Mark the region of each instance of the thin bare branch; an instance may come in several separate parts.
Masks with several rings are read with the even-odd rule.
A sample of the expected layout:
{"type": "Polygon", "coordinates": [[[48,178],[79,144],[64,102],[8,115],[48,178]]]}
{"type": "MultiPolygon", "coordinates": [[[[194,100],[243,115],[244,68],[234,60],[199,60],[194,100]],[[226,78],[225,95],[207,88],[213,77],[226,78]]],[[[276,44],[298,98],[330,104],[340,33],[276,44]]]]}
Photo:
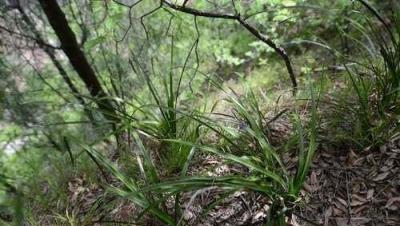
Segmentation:
{"type": "Polygon", "coordinates": [[[11,35],[17,36],[23,38],[29,39],[35,42],[40,46],[44,46],[48,48],[55,49],[61,49],[60,47],[54,46],[45,42],[44,41],[44,40],[33,37],[28,35],[13,31],[1,25],[0,26],[0,30],[2,30],[10,34],[11,35]]]}
{"type": "Polygon", "coordinates": [[[178,5],[171,2],[167,0],[162,0],[165,6],[166,6],[177,11],[201,17],[214,18],[233,20],[238,22],[255,37],[273,49],[284,61],[292,83],[293,89],[293,95],[295,95],[297,90],[297,83],[293,68],[289,57],[284,49],[276,44],[274,41],[262,34],[258,29],[246,22],[246,18],[242,18],[239,13],[233,14],[219,13],[202,11],[194,8],[186,7],[186,5],[178,5]]]}

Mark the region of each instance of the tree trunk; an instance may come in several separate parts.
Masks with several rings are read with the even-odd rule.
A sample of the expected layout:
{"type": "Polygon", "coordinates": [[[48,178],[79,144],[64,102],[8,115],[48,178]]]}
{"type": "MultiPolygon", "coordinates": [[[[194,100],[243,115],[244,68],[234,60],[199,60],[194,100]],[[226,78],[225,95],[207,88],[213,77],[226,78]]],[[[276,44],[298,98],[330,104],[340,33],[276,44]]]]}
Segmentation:
{"type": "Polygon", "coordinates": [[[33,34],[36,39],[36,42],[40,47],[48,56],[54,65],[65,82],[71,91],[73,95],[78,101],[82,106],[90,121],[95,125],[95,121],[91,110],[87,108],[86,107],[86,103],[82,96],[79,92],[77,88],[73,83],[66,71],[63,67],[61,63],[57,58],[55,52],[55,50],[50,48],[51,47],[47,46],[45,41],[42,37],[39,31],[36,29],[34,24],[30,19],[21,6],[22,5],[18,5],[14,7],[21,13],[22,19],[28,27],[28,28],[33,34]]]}
{"type": "Polygon", "coordinates": [[[75,35],[71,29],[63,12],[59,6],[56,0],[39,0],[41,6],[47,17],[50,24],[51,25],[60,41],[62,49],[67,56],[74,69],[85,84],[91,95],[104,116],[109,120],[117,123],[118,119],[116,110],[108,96],[104,91],[93,69],[89,63],[83,52],[80,48],[75,35]]]}

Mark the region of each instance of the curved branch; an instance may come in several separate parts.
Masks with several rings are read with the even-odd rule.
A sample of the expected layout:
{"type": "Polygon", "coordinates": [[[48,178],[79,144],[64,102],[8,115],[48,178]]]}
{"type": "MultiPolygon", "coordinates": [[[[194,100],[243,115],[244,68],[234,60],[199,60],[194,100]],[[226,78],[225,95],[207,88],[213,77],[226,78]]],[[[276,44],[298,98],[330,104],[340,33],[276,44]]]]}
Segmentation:
{"type": "Polygon", "coordinates": [[[280,56],[284,61],[291,80],[293,88],[293,95],[295,95],[297,90],[297,83],[296,79],[290,59],[285,50],[281,47],[277,45],[270,39],[261,34],[258,30],[249,24],[245,21],[243,19],[239,18],[238,20],[240,24],[256,37],[263,42],[273,49],[274,51],[280,55],[280,56]]]}
{"type": "Polygon", "coordinates": [[[175,10],[186,13],[194,15],[201,17],[216,18],[225,19],[229,19],[236,20],[241,17],[238,15],[227,14],[208,12],[202,11],[192,8],[184,6],[181,6],[170,2],[166,0],[162,0],[163,3],[169,7],[175,10]]]}
{"type": "Polygon", "coordinates": [[[125,31],[123,37],[119,40],[116,42],[120,42],[124,40],[129,31],[132,27],[133,26],[132,19],[132,11],[133,7],[134,7],[138,4],[144,0],[139,0],[130,5],[125,4],[116,0],[113,0],[113,2],[124,7],[127,7],[128,9],[129,23],[128,27],[125,31]]]}
{"type": "Polygon", "coordinates": [[[212,12],[207,12],[188,7],[185,5],[178,5],[171,2],[167,0],[162,0],[163,3],[170,8],[178,11],[200,17],[215,18],[223,19],[234,20],[238,22],[247,30],[254,36],[267,45],[273,49],[284,61],[288,72],[290,77],[293,88],[293,95],[295,95],[297,90],[297,83],[293,68],[289,57],[285,50],[281,47],[277,45],[274,41],[262,34],[253,26],[246,22],[246,18],[242,18],[239,13],[233,14],[216,13],[212,12]]]}

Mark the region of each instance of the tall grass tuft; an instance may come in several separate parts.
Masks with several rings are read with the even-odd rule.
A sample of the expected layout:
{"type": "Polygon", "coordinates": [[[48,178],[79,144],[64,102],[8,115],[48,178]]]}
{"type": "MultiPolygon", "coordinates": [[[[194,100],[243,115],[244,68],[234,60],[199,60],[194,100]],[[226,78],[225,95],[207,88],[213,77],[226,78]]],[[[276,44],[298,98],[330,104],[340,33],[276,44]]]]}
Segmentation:
{"type": "MultiPolygon", "coordinates": [[[[216,186],[228,192],[243,190],[251,191],[265,195],[271,202],[271,207],[268,214],[267,225],[286,225],[286,218],[292,216],[292,211],[296,204],[300,199],[300,191],[306,179],[317,145],[317,112],[314,92],[312,89],[311,93],[312,107],[311,111],[310,130],[307,130],[300,122],[298,116],[296,121],[297,130],[297,136],[299,147],[299,159],[297,163],[297,170],[295,174],[288,171],[283,160],[282,153],[277,149],[270,145],[265,131],[263,128],[263,116],[260,110],[260,106],[253,93],[250,93],[249,100],[240,98],[236,95],[229,96],[226,100],[230,103],[234,113],[234,117],[239,120],[232,128],[225,125],[214,130],[220,135],[221,139],[231,139],[231,138],[224,135],[232,133],[232,130],[236,129],[239,135],[237,139],[244,144],[239,147],[247,147],[253,150],[244,150],[231,152],[232,145],[235,145],[235,141],[229,140],[225,147],[215,146],[204,144],[195,144],[177,139],[169,141],[196,148],[204,152],[217,155],[228,162],[241,165],[247,168],[249,175],[231,175],[215,177],[203,176],[191,176],[181,177],[173,180],[161,182],[148,187],[148,191],[173,194],[202,189],[209,187],[216,186]],[[238,127],[235,125],[242,125],[238,127]]],[[[208,124],[205,126],[215,127],[215,124],[208,124]]]]}
{"type": "MultiPolygon", "coordinates": [[[[346,72],[348,77],[345,88],[340,90],[336,95],[331,102],[333,113],[328,120],[330,124],[333,128],[341,128],[336,133],[336,137],[361,149],[378,147],[399,133],[399,126],[398,115],[400,114],[399,103],[400,81],[400,15],[398,11],[390,25],[378,11],[370,4],[363,0],[359,0],[366,9],[376,18],[377,22],[367,18],[367,25],[363,25],[356,23],[352,23],[370,42],[370,46],[362,45],[362,50],[366,53],[367,57],[358,62],[351,58],[347,57],[342,57],[345,62],[353,62],[352,66],[345,65],[346,72]]],[[[354,40],[356,45],[361,42],[358,40],[354,40]]],[[[352,34],[344,34],[350,36],[352,34]]]]}
{"type": "MultiPolygon", "coordinates": [[[[204,109],[200,107],[196,107],[196,104],[190,100],[186,100],[192,104],[190,111],[185,109],[180,103],[183,91],[182,86],[184,75],[186,75],[186,63],[182,68],[180,73],[176,74],[172,67],[166,76],[161,75],[157,75],[154,69],[150,70],[146,69],[138,61],[131,61],[130,63],[135,73],[142,76],[148,88],[153,104],[149,104],[149,100],[141,101],[139,98],[135,99],[136,104],[131,104],[138,118],[128,117],[133,120],[136,125],[136,129],[138,129],[147,135],[160,141],[156,153],[163,168],[169,174],[179,172],[184,165],[186,160],[190,153],[190,148],[175,143],[171,143],[164,141],[170,139],[182,139],[187,141],[194,142],[199,138],[198,128],[199,124],[192,118],[201,113],[204,109]],[[161,78],[161,85],[156,84],[150,75],[156,76],[161,78]]],[[[173,52],[171,49],[171,65],[173,65],[173,52]]],[[[191,50],[186,61],[188,60],[192,50],[191,50]]]]}

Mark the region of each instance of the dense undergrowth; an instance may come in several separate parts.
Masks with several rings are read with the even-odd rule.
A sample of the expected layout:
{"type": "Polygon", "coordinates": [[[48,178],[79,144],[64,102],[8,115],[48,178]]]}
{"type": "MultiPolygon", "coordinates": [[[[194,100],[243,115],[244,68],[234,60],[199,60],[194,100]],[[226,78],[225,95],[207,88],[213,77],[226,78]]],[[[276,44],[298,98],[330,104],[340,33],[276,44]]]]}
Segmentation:
{"type": "MultiPolygon", "coordinates": [[[[293,96],[284,62],[264,42],[254,39],[234,21],[222,21],[179,13],[150,3],[137,4],[138,8],[117,2],[110,2],[103,20],[100,14],[105,6],[99,3],[70,2],[63,6],[73,30],[84,41],[81,46],[99,78],[109,100],[116,109],[110,122],[109,112],[101,108],[98,97],[90,96],[60,53],[55,54],[81,93],[65,92],[66,86],[56,74],[54,62],[21,48],[10,49],[9,45],[28,45],[34,41],[20,37],[23,43],[13,44],[13,33],[7,33],[0,64],[2,117],[0,139],[4,151],[0,155],[0,223],[22,225],[90,225],[95,224],[184,225],[193,224],[193,219],[185,218],[185,212],[198,195],[213,188],[219,193],[202,210],[203,217],[223,200],[238,191],[253,192],[267,198],[269,207],[260,225],[288,225],[295,218],[294,209],[303,202],[303,188],[316,153],[327,147],[360,152],[372,152],[399,135],[400,35],[400,16],[389,12],[390,3],[358,1],[297,1],[255,1],[251,4],[233,4],[233,10],[246,13],[262,31],[289,51],[298,76],[297,94],[293,96]],[[206,156],[242,169],[236,172],[217,175],[197,164],[206,156]],[[277,132],[273,125],[282,119],[289,129],[283,133],[277,132]],[[115,29],[115,23],[121,25],[129,30],[115,29]],[[124,217],[112,218],[125,210],[124,217]],[[272,7],[269,13],[259,13],[266,11],[265,7],[272,7]],[[183,197],[193,193],[189,201],[183,197]],[[88,22],[84,17],[92,17],[88,22]]],[[[2,8],[6,16],[17,16],[32,34],[36,34],[24,17],[2,8]]],[[[206,3],[188,3],[192,8],[209,9],[206,3]]],[[[37,27],[41,36],[51,28],[45,23],[37,27]]],[[[0,26],[17,26],[3,17],[0,26]]],[[[47,42],[56,43],[54,33],[48,33],[47,42]]],[[[39,9],[34,8],[28,15],[35,19],[39,9]]],[[[230,1],[224,1],[224,9],[230,10],[230,1]]],[[[47,46],[37,43],[39,49],[47,46]]]]}

